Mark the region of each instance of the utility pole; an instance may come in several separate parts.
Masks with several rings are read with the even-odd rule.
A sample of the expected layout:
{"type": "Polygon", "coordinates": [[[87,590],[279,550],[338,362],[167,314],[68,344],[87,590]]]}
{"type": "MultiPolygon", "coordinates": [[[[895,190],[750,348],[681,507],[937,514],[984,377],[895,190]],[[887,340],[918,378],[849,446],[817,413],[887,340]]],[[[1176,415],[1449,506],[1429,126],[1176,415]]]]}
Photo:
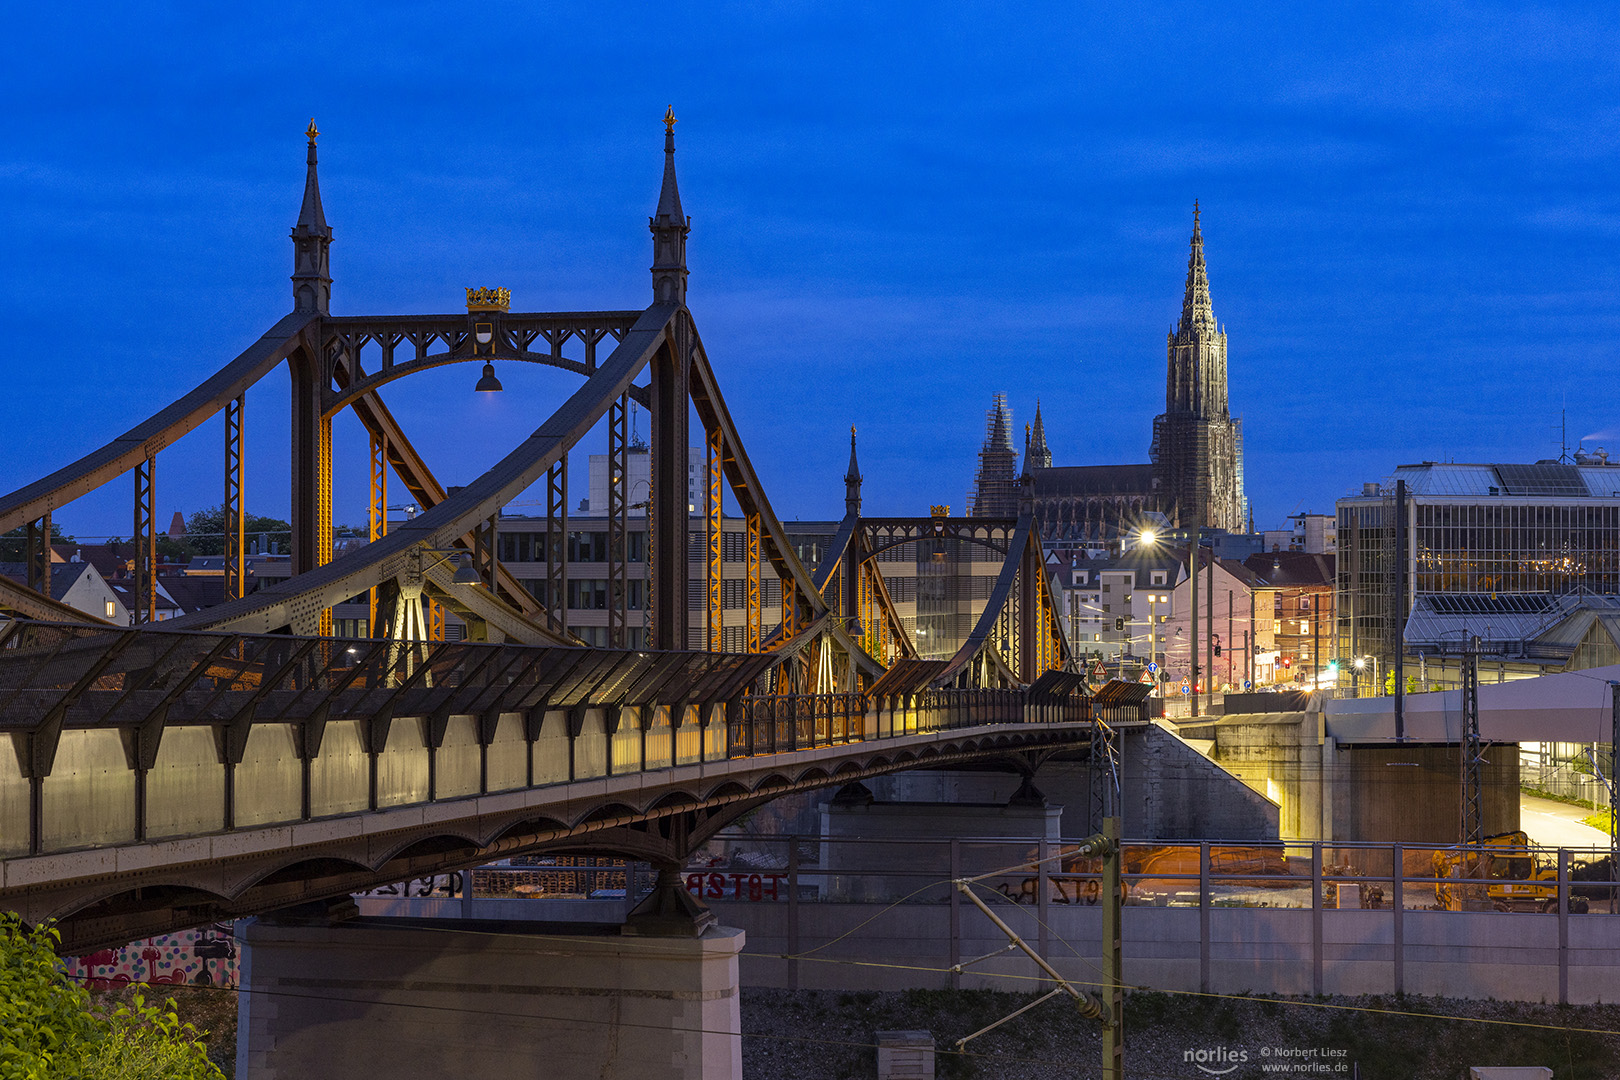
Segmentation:
{"type": "Polygon", "coordinates": [[[1463,701],[1466,724],[1466,733],[1463,748],[1463,808],[1463,844],[1482,848],[1484,838],[1481,801],[1481,779],[1480,772],[1481,750],[1479,726],[1478,669],[1480,638],[1471,635],[1466,645],[1463,660],[1463,701]]]}
{"type": "Polygon", "coordinates": [[[1070,857],[1102,858],[1100,881],[1103,909],[1103,932],[1101,946],[1103,982],[1102,993],[1095,995],[1073,986],[972,890],[975,884],[998,873],[954,880],[952,885],[1008,939],[1009,946],[955,965],[952,970],[958,974],[966,967],[1015,949],[1024,953],[1057,987],[1034,1001],[956,1041],[958,1053],[966,1044],[1059,994],[1068,994],[1080,1015],[1097,1022],[1102,1028],[1102,1080],[1123,1080],[1123,975],[1121,945],[1121,871],[1120,818],[1111,816],[1103,820],[1101,832],[1086,839],[1080,846],[1040,861],[1070,857]]]}
{"type": "MultiPolygon", "coordinates": [[[[1122,942],[1121,848],[1120,844],[1121,824],[1119,816],[1104,819],[1102,834],[1108,849],[1103,861],[1101,891],[1106,899],[1103,912],[1102,964],[1105,984],[1103,990],[1107,1012],[1102,1035],[1102,1080],[1124,1080],[1123,1051],[1124,1040],[1122,942]]],[[[1620,688],[1616,698],[1620,701],[1620,688]]]]}
{"type": "Polygon", "coordinates": [[[1228,673],[1227,684],[1236,684],[1232,653],[1235,642],[1233,630],[1234,622],[1234,595],[1232,589],[1228,587],[1228,631],[1223,651],[1228,673]]]}
{"type": "Polygon", "coordinates": [[[1215,671],[1214,663],[1215,613],[1214,601],[1215,581],[1215,553],[1212,547],[1208,571],[1206,598],[1208,630],[1206,636],[1206,678],[1213,708],[1214,681],[1215,671]]]}
{"type": "MultiPolygon", "coordinates": [[[[1404,479],[1397,479],[1395,501],[1395,581],[1396,585],[1394,659],[1394,715],[1396,741],[1403,741],[1405,736],[1404,709],[1405,686],[1404,671],[1404,634],[1407,618],[1407,537],[1406,487],[1404,479]]],[[[1477,689],[1477,670],[1474,681],[1477,689]]]]}
{"type": "MultiPolygon", "coordinates": [[[[1610,842],[1611,880],[1620,885],[1620,776],[1616,767],[1620,760],[1620,681],[1611,682],[1611,746],[1608,790],[1610,798],[1610,842]]],[[[1620,910],[1620,890],[1611,891],[1610,911],[1614,913],[1620,910]]]]}
{"type": "Polygon", "coordinates": [[[1195,531],[1190,551],[1189,561],[1191,594],[1190,603],[1190,622],[1191,636],[1189,644],[1189,681],[1191,693],[1191,716],[1196,717],[1200,716],[1200,702],[1198,640],[1198,583],[1200,547],[1198,537],[1195,531]]]}

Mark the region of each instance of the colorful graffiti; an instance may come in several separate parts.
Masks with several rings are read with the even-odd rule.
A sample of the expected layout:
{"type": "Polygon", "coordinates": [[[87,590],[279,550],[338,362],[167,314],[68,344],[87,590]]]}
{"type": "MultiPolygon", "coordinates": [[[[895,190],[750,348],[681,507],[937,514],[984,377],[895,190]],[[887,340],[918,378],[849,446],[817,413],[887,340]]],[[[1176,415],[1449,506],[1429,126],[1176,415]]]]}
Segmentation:
{"type": "Polygon", "coordinates": [[[199,929],[183,931],[134,942],[115,949],[106,949],[66,961],[68,974],[91,989],[106,990],[137,983],[156,985],[214,985],[234,987],[238,985],[238,950],[231,923],[216,923],[199,929]]]}

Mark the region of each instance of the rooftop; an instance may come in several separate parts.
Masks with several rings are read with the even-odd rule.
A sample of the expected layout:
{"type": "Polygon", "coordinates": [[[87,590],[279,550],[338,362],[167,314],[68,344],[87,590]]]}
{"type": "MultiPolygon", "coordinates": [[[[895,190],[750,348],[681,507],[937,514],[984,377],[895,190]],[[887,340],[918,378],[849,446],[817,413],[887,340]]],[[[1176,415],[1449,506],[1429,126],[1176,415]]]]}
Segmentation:
{"type": "Polygon", "coordinates": [[[1410,493],[1415,496],[1488,498],[1525,497],[1562,499],[1579,498],[1620,499],[1620,464],[1608,464],[1593,456],[1583,455],[1577,463],[1544,461],[1528,464],[1493,463],[1483,464],[1423,462],[1398,466],[1393,475],[1380,486],[1378,498],[1392,493],[1396,480],[1404,480],[1410,493]]]}

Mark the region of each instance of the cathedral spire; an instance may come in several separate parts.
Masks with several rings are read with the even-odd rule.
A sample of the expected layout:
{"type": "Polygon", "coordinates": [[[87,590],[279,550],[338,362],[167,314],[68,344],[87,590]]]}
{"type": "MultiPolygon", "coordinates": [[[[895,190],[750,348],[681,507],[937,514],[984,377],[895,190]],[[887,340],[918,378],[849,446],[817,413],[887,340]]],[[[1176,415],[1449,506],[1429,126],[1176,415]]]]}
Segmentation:
{"type": "Polygon", "coordinates": [[[313,117],[306,132],[307,144],[307,161],[306,184],[298,220],[290,233],[295,249],[294,273],[291,278],[294,291],[295,311],[325,314],[329,312],[330,289],[329,254],[332,232],[325,219],[319,192],[316,143],[319,134],[313,117]]]}
{"type": "Polygon", "coordinates": [[[1195,200],[1193,229],[1181,320],[1178,333],[1189,333],[1196,327],[1214,332],[1216,326],[1213,314],[1207,268],[1205,261],[1201,228],[1199,203],[1195,200]]]}
{"type": "Polygon", "coordinates": [[[1052,457],[1047,442],[1039,399],[1038,398],[1032,432],[1032,440],[1026,452],[1026,467],[1043,468],[1052,468],[1052,457]]]}
{"type": "Polygon", "coordinates": [[[850,431],[850,458],[845,478],[846,488],[846,514],[858,516],[862,505],[861,488],[863,478],[859,469],[856,451],[856,428],[852,425],[850,431]]]}
{"type": "Polygon", "coordinates": [[[649,219],[649,226],[654,238],[654,262],[652,269],[655,303],[685,304],[687,278],[686,255],[686,239],[690,230],[690,219],[683,214],[678,188],[675,165],[674,124],[678,122],[670,105],[663,119],[666,126],[665,161],[661,190],[655,215],[649,219]]]}

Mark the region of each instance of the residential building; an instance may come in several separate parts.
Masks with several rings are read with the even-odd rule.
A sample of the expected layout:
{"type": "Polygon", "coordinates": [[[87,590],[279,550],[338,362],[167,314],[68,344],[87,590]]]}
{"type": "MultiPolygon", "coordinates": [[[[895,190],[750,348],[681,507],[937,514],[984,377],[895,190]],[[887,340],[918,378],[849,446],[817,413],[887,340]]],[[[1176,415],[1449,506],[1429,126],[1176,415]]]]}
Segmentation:
{"type": "MultiPolygon", "coordinates": [[[[1057,571],[1071,645],[1077,655],[1111,673],[1133,680],[1152,662],[1168,695],[1177,695],[1182,682],[1190,686],[1193,666],[1193,585],[1189,575],[1188,549],[1141,544],[1119,556],[1093,559],[1077,554],[1060,555],[1057,571]]],[[[1201,673],[1213,663],[1213,689],[1240,688],[1272,682],[1275,647],[1271,635],[1274,603],[1270,586],[1240,562],[1215,558],[1203,550],[1199,563],[1197,649],[1196,663],[1201,673]]]]}
{"type": "MultiPolygon", "coordinates": [[[[128,621],[128,610],[116,590],[91,563],[79,561],[51,562],[50,597],[98,619],[124,626],[128,621]]],[[[21,585],[27,583],[27,569],[25,563],[0,563],[0,573],[21,585]]]]}
{"type": "Polygon", "coordinates": [[[1313,688],[1335,685],[1331,662],[1334,655],[1334,632],[1335,556],[1297,551],[1282,551],[1250,556],[1243,563],[1270,588],[1273,601],[1274,664],[1281,683],[1291,682],[1313,688]]]}

